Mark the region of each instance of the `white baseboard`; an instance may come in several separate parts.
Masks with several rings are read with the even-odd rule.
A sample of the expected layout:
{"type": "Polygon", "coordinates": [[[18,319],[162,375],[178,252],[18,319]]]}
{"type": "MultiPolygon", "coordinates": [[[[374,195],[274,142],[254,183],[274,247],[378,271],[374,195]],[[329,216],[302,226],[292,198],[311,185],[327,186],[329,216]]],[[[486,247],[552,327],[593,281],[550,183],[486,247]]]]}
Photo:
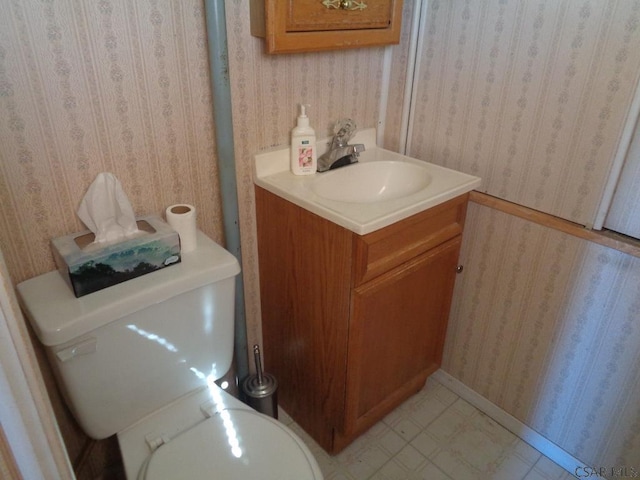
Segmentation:
{"type": "Polygon", "coordinates": [[[572,474],[580,467],[588,467],[585,463],[577,459],[555,444],[502,409],[440,368],[433,374],[433,378],[444,385],[460,397],[474,406],[543,454],[572,474]]]}

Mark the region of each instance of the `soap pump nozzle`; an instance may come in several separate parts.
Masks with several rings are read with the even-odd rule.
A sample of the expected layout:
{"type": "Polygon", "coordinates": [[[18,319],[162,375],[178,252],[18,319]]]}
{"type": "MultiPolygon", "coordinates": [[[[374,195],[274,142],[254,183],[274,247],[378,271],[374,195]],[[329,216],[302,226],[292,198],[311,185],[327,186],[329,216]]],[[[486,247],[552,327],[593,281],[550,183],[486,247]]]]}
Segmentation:
{"type": "Polygon", "coordinates": [[[306,108],[311,106],[308,104],[300,104],[300,113],[297,119],[297,126],[300,127],[308,127],[309,125],[309,119],[307,115],[306,114],[306,108]]]}

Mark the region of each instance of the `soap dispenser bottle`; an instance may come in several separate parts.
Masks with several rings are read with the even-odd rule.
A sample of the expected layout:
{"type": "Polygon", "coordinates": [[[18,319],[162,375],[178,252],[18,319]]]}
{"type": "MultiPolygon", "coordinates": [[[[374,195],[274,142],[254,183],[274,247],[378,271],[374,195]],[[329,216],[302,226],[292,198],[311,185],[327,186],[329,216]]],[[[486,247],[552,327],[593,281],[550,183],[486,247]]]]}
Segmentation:
{"type": "Polygon", "coordinates": [[[317,162],[316,139],[314,129],[309,126],[309,119],[306,114],[306,108],[308,105],[300,104],[300,114],[297,118],[297,126],[293,128],[291,135],[291,170],[294,175],[304,175],[316,173],[317,167],[317,162]]]}

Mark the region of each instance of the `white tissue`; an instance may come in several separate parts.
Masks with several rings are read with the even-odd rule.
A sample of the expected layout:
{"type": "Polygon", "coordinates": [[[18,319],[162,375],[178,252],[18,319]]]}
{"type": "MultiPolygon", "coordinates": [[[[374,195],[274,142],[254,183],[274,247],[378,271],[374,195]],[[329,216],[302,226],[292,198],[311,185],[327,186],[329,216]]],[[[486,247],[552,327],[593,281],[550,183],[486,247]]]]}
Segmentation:
{"type": "Polygon", "coordinates": [[[100,173],[90,186],[81,203],[77,212],[82,221],[95,235],[94,244],[115,243],[137,234],[138,230],[134,213],[130,203],[118,179],[112,173],[100,173]]]}

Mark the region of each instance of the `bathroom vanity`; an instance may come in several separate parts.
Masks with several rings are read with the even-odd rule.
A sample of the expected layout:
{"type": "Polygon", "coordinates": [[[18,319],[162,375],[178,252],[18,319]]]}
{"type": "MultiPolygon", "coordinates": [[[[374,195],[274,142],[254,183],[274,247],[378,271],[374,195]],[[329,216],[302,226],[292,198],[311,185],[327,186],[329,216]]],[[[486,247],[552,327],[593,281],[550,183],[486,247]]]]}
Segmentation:
{"type": "MultiPolygon", "coordinates": [[[[303,179],[273,166],[278,163],[273,152],[265,172],[256,156],[256,200],[265,368],[279,380],[279,403],[328,453],[338,452],[424,385],[426,378],[440,366],[469,192],[479,184],[479,178],[455,172],[461,176],[431,203],[441,167],[430,171],[431,194],[419,192],[384,200],[342,201],[319,196],[314,185],[332,172],[303,179]],[[412,207],[426,202],[427,206],[414,212],[412,207]]],[[[361,156],[361,162],[416,161],[375,147],[366,137],[367,149],[361,156]]],[[[341,175],[349,174],[347,166],[331,181],[339,186],[341,175]]]]}

